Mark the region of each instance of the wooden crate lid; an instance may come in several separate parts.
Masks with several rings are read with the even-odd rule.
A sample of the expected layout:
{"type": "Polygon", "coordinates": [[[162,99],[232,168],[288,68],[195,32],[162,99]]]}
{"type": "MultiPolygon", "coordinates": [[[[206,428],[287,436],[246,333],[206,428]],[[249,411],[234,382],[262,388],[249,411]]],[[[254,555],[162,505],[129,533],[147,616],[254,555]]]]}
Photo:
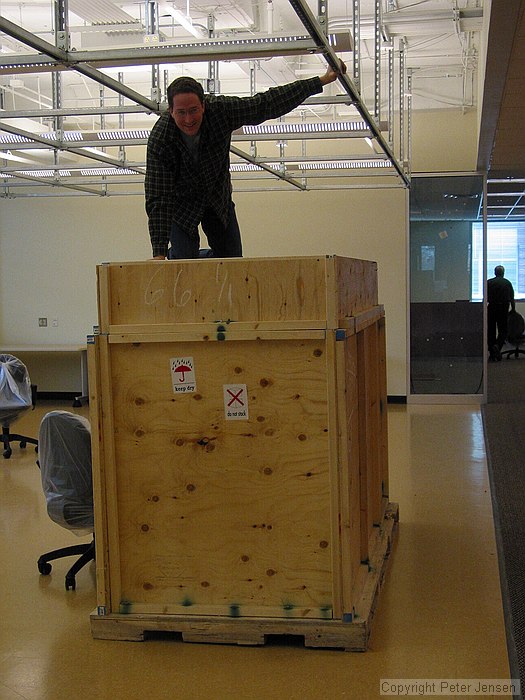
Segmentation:
{"type": "Polygon", "coordinates": [[[98,280],[99,321],[101,332],[108,333],[111,326],[209,323],[226,322],[276,323],[280,324],[301,322],[312,328],[336,328],[340,320],[377,305],[377,263],[335,256],[307,256],[309,257],[206,259],[176,261],[157,261],[106,263],[97,268],[98,280]]]}

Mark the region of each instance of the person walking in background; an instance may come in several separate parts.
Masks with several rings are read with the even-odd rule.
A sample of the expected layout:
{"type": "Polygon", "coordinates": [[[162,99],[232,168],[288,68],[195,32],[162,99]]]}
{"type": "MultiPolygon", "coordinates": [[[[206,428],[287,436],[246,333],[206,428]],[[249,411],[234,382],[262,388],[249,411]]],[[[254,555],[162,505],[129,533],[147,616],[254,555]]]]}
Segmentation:
{"type": "Polygon", "coordinates": [[[504,277],[505,269],[502,265],[497,265],[494,270],[495,277],[491,278],[487,281],[487,323],[489,358],[491,360],[501,360],[501,350],[507,338],[507,324],[509,309],[509,304],[513,311],[515,310],[514,290],[511,282],[504,277]]]}

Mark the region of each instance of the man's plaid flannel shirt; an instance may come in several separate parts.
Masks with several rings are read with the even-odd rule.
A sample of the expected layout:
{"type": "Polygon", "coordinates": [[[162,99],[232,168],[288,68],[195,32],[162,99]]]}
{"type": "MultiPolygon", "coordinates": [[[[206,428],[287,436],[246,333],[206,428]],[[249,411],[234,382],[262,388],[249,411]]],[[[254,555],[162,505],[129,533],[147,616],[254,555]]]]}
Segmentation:
{"type": "Polygon", "coordinates": [[[309,96],[321,92],[323,88],[319,78],[315,77],[267,90],[252,97],[206,96],[203,120],[200,131],[199,158],[196,166],[182,139],[178,128],[168,112],[162,115],[153,127],[148,141],[145,186],[146,211],[149,218],[149,229],[154,257],[160,255],[166,256],[171,228],[174,222],[184,230],[190,232],[196,230],[205,209],[211,206],[226,227],[230,207],[232,187],[229,170],[229,151],[232,132],[244,125],[255,125],[287,113],[299,105],[309,96]]]}

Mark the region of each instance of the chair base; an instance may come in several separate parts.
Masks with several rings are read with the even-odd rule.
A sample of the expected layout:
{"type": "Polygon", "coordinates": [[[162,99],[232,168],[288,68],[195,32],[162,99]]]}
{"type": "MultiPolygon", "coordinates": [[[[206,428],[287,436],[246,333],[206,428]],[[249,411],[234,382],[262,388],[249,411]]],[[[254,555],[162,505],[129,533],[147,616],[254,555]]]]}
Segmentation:
{"type": "Polygon", "coordinates": [[[11,443],[16,442],[20,442],[20,447],[24,449],[28,443],[38,446],[38,441],[37,439],[9,432],[9,426],[3,426],[0,438],[4,446],[3,455],[4,459],[9,459],[12,453],[11,443]]]}
{"type": "Polygon", "coordinates": [[[501,356],[503,357],[507,357],[508,360],[511,356],[518,358],[520,354],[521,354],[525,355],[525,350],[520,348],[521,347],[517,347],[510,350],[506,350],[501,352],[501,356]]]}
{"type": "Polygon", "coordinates": [[[92,542],[88,544],[82,544],[69,546],[49,552],[40,556],[37,563],[39,572],[43,575],[49,575],[52,570],[52,565],[48,562],[69,556],[81,555],[79,558],[68,571],[65,577],[65,586],[66,590],[75,590],[76,586],[76,575],[86,564],[95,559],[95,539],[93,538],[92,542]]]}

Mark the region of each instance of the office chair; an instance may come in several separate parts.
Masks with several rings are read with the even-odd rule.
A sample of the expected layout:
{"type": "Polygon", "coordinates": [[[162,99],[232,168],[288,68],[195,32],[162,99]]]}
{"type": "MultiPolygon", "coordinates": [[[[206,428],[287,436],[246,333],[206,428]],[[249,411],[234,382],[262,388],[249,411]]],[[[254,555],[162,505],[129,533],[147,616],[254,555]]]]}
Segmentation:
{"type": "Polygon", "coordinates": [[[507,338],[507,343],[513,345],[513,348],[509,350],[505,350],[500,353],[502,357],[506,356],[508,360],[512,356],[518,359],[520,354],[525,354],[525,350],[520,347],[525,341],[525,321],[522,315],[515,311],[510,310],[508,317],[507,338]]]}
{"type": "Polygon", "coordinates": [[[21,448],[25,448],[28,443],[37,445],[38,441],[34,438],[10,432],[11,425],[19,418],[20,414],[32,407],[34,408],[36,396],[36,386],[31,384],[27,368],[19,359],[10,354],[0,354],[0,419],[2,426],[1,440],[4,448],[3,457],[8,460],[12,453],[11,442],[19,441],[21,448]]]}
{"type": "MultiPolygon", "coordinates": [[[[86,418],[66,411],[51,411],[43,417],[39,432],[39,464],[43,489],[46,498],[48,515],[55,523],[80,535],[94,532],[90,424],[86,418]]],[[[41,574],[50,575],[52,568],[50,561],[69,556],[81,555],[65,575],[65,590],[76,590],[76,573],[89,562],[95,559],[95,541],[93,536],[91,543],[74,545],[54,550],[40,556],[38,560],[38,569],[41,574]]]]}

